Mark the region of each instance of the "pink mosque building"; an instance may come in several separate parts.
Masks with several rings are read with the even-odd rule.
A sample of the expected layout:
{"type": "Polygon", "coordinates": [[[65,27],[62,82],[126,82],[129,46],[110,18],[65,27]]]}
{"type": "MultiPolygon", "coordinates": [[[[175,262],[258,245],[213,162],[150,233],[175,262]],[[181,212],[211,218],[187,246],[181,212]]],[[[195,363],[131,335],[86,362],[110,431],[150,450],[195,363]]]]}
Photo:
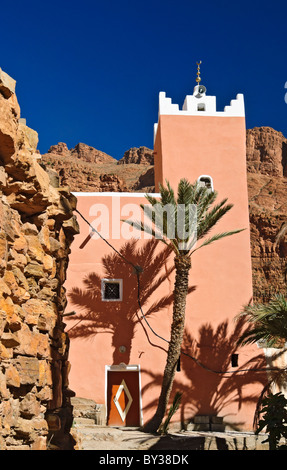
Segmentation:
{"type": "MultiPolygon", "coordinates": [[[[192,95],[186,96],[182,109],[161,91],[159,95],[158,123],[154,125],[155,197],[159,197],[159,183],[169,182],[175,190],[180,179],[184,177],[193,182],[197,180],[218,192],[218,201],[227,198],[234,206],[215,228],[215,233],[245,228],[242,232],[209,245],[196,252],[193,257],[186,311],[186,325],[181,358],[175,378],[171,402],[176,391],[183,392],[181,405],[173,420],[178,423],[208,422],[208,426],[220,421],[226,429],[251,430],[257,401],[267,378],[266,373],[253,370],[265,367],[264,350],[256,345],[236,349],[236,341],[245,328],[244,324],[234,320],[244,305],[252,301],[252,278],[246,167],[244,97],[239,93],[223,111],[216,110],[216,97],[207,95],[205,87],[198,82],[192,95]]],[[[80,231],[73,243],[66,284],[68,303],[67,310],[76,312],[67,325],[71,341],[70,350],[70,385],[78,397],[89,398],[105,406],[107,426],[141,426],[153,416],[159,397],[172,319],[172,296],[174,281],[173,257],[158,240],[146,237],[122,221],[127,218],[137,220],[141,215],[140,204],[147,204],[143,193],[104,193],[77,193],[80,231]],[[102,238],[91,230],[91,226],[101,233],[102,238]],[[140,266],[139,278],[135,266],[140,266]]]]}

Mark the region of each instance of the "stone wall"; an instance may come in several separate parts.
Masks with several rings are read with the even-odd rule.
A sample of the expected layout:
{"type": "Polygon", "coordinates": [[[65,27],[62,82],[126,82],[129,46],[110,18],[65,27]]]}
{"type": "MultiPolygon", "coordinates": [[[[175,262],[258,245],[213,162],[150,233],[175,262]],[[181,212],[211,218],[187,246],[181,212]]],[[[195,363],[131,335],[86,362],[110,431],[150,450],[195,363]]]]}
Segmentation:
{"type": "Polygon", "coordinates": [[[74,444],[70,431],[72,420],[72,407],[69,400],[73,393],[68,386],[69,363],[68,359],[69,339],[65,331],[64,315],[66,304],[65,290],[63,286],[66,276],[70,246],[79,229],[73,211],[76,206],[76,200],[66,187],[58,187],[58,176],[51,171],[47,173],[41,166],[41,157],[37,150],[38,134],[27,126],[24,119],[20,119],[20,109],[15,93],[15,81],[0,69],[0,282],[0,450],[20,449],[45,450],[49,448],[72,449],[74,444]]]}

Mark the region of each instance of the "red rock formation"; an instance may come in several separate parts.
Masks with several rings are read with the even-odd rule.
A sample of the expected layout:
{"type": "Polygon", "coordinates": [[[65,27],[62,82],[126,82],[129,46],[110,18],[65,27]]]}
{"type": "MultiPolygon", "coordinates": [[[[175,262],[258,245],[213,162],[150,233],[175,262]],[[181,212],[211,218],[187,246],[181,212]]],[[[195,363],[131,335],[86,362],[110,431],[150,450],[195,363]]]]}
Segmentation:
{"type": "Polygon", "coordinates": [[[55,155],[66,156],[70,156],[70,152],[68,148],[66,143],[63,143],[61,142],[56,145],[51,146],[47,152],[55,155]]]}
{"type": "Polygon", "coordinates": [[[124,154],[137,155],[136,159],[139,163],[127,163],[118,165],[118,161],[106,154],[84,144],[79,144],[73,149],[69,151],[65,143],[60,143],[51,147],[47,154],[42,155],[41,163],[44,165],[47,171],[50,169],[55,170],[59,176],[60,184],[69,186],[71,190],[77,192],[130,191],[138,191],[145,190],[145,183],[141,184],[139,181],[141,175],[148,171],[152,166],[148,164],[148,158],[152,158],[152,150],[145,147],[140,147],[138,155],[134,148],[124,154]]]}
{"type": "Polygon", "coordinates": [[[150,149],[146,147],[142,146],[143,147],[136,148],[132,148],[126,151],[124,154],[123,158],[118,161],[117,163],[118,165],[123,164],[131,164],[131,163],[147,165],[153,165],[154,163],[154,159],[153,150],[150,149]]]}
{"type": "Polygon", "coordinates": [[[135,191],[148,192],[153,192],[155,191],[154,178],[154,167],[152,166],[144,173],[140,175],[138,180],[131,189],[135,191]]]}
{"type": "Polygon", "coordinates": [[[74,156],[82,161],[83,161],[100,164],[105,163],[115,163],[116,161],[114,158],[107,154],[83,143],[79,143],[74,147],[76,148],[71,149],[70,153],[72,157],[74,156]]]}
{"type": "Polygon", "coordinates": [[[275,130],[269,127],[255,127],[255,128],[247,130],[246,140],[247,152],[247,168],[250,173],[258,173],[267,175],[280,176],[287,175],[284,171],[287,163],[287,140],[282,133],[275,130]]]}
{"type": "Polygon", "coordinates": [[[74,158],[79,159],[83,162],[97,163],[116,163],[116,160],[114,158],[107,154],[83,143],[79,143],[73,148],[69,150],[66,143],[61,142],[57,144],[50,147],[48,151],[49,156],[58,156],[74,158]]]}
{"type": "Polygon", "coordinates": [[[274,293],[279,292],[286,294],[286,270],[287,236],[280,232],[287,222],[287,178],[283,176],[286,171],[286,163],[287,159],[286,150],[287,139],[279,132],[268,127],[263,127],[247,130],[247,157],[249,204],[251,236],[254,300],[267,302],[274,293]]]}

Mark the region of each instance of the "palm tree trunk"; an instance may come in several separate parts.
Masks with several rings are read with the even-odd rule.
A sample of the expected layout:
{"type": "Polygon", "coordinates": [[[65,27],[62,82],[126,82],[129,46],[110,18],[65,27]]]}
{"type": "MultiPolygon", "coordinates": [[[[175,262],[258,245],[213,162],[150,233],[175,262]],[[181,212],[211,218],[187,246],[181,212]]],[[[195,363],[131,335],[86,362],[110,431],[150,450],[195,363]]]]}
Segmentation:
{"type": "Polygon", "coordinates": [[[164,417],[172,388],[176,368],[180,355],[184,329],[186,301],[188,290],[189,273],[191,266],[191,261],[189,256],[183,254],[175,257],[175,265],[176,273],[174,289],[173,319],[171,329],[171,337],[169,345],[166,364],[163,377],[161,393],[159,398],[157,411],[151,420],[144,426],[144,431],[149,432],[156,432],[158,429],[164,417]]]}

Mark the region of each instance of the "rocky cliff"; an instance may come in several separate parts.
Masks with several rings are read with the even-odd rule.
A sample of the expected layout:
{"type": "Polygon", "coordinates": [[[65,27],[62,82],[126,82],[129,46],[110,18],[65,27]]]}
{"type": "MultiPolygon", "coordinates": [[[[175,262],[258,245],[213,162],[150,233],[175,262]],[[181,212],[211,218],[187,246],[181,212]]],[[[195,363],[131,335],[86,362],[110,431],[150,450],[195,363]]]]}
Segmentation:
{"type": "Polygon", "coordinates": [[[122,159],[118,161],[110,156],[87,145],[79,144],[74,148],[68,150],[66,143],[59,143],[56,145],[51,146],[47,153],[42,155],[41,161],[47,170],[50,169],[56,170],[60,179],[60,184],[68,185],[72,191],[79,192],[91,192],[116,191],[120,192],[129,191],[153,191],[154,187],[153,176],[145,178],[144,176],[148,171],[150,175],[153,170],[153,151],[145,147],[135,148],[126,151],[122,159]]]}
{"type": "Polygon", "coordinates": [[[38,134],[27,126],[24,120],[20,118],[20,109],[15,93],[15,81],[0,69],[0,283],[0,450],[46,450],[48,441],[55,448],[69,449],[73,447],[73,439],[69,432],[72,422],[71,391],[68,385],[68,377],[70,366],[68,358],[69,339],[65,331],[64,314],[66,302],[64,285],[71,243],[79,228],[72,212],[76,205],[76,199],[67,188],[57,186],[58,175],[50,170],[48,174],[39,164],[40,156],[37,150],[38,134]]]}
{"type": "Polygon", "coordinates": [[[275,130],[269,127],[255,127],[255,128],[247,130],[246,140],[247,154],[247,168],[249,173],[258,173],[270,176],[280,177],[287,176],[287,138],[284,137],[282,133],[275,130]]]}
{"type": "Polygon", "coordinates": [[[279,132],[269,127],[262,127],[247,130],[247,160],[249,200],[253,277],[254,299],[263,302],[268,301],[275,292],[286,294],[286,280],[287,232],[285,228],[287,224],[287,175],[286,171],[287,155],[287,139],[279,132]]]}
{"type": "Polygon", "coordinates": [[[123,158],[118,161],[117,163],[118,165],[123,164],[129,164],[136,163],[134,164],[152,165],[154,164],[154,160],[153,151],[150,149],[146,147],[142,146],[143,147],[136,148],[132,148],[126,151],[124,154],[123,158]]]}

